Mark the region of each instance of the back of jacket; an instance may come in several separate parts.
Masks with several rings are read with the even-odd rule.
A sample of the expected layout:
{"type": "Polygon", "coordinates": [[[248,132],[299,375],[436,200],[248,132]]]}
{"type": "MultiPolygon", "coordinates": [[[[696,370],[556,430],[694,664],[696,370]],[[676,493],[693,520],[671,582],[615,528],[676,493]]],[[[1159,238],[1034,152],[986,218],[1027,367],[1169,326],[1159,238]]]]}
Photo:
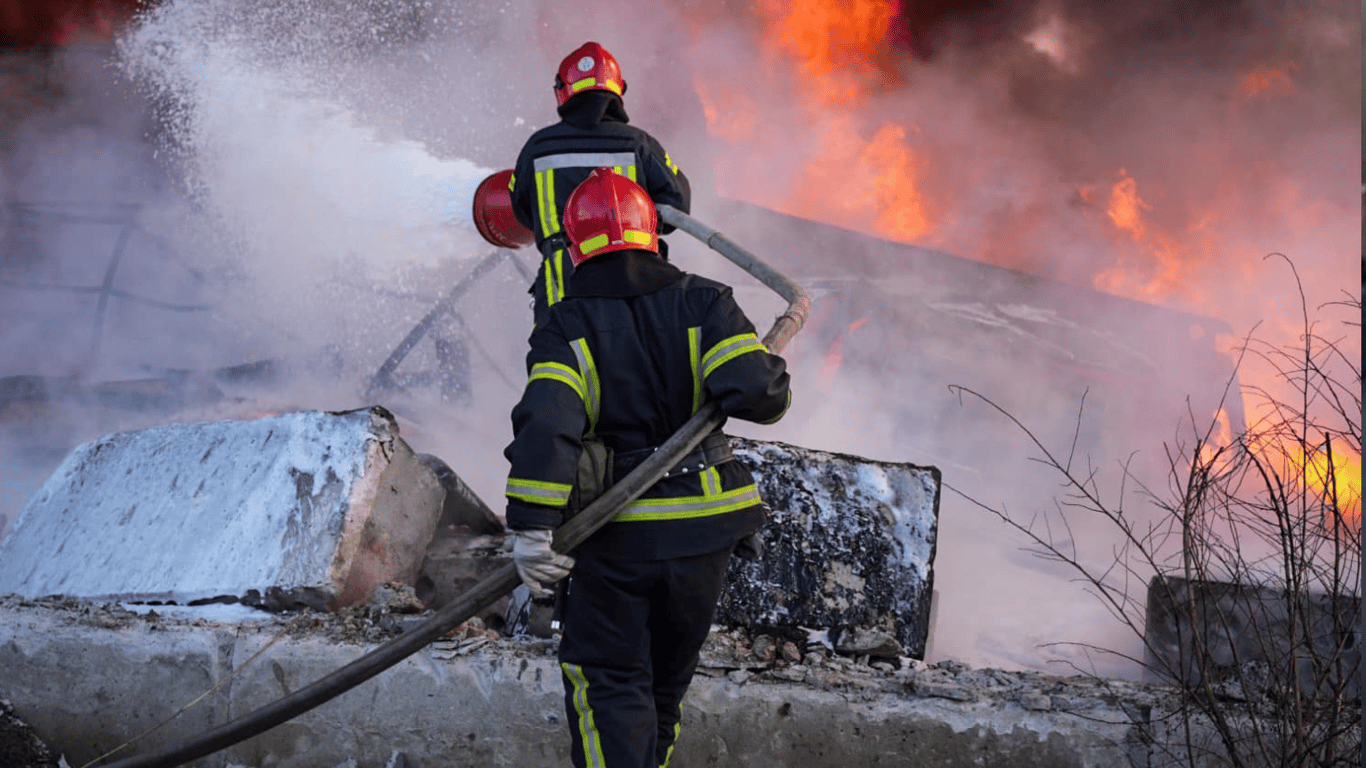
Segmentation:
{"type": "MultiPolygon", "coordinates": [[[[645,131],[629,124],[618,96],[601,92],[588,92],[575,97],[560,108],[563,120],[534,132],[519,154],[509,188],[515,216],[534,233],[538,249],[547,238],[561,231],[564,205],[572,191],[597,167],[611,167],[640,185],[657,204],[668,204],[686,213],[690,211],[691,190],[686,177],[655,138],[645,131]]],[[[672,230],[666,226],[662,234],[672,230]]]]}
{"type": "MultiPolygon", "coordinates": [[[[548,306],[562,299],[572,266],[563,248],[563,208],[571,193],[597,167],[610,167],[643,187],[656,204],[668,204],[686,213],[690,212],[691,190],[687,177],[652,135],[629,124],[619,96],[603,91],[591,91],[576,95],[558,109],[563,119],[534,133],[524,145],[517,160],[509,187],[515,217],[532,231],[543,261],[537,281],[537,306],[548,306]]],[[[673,228],[661,222],[660,234],[668,234],[673,228]]]]}
{"type": "MultiPolygon", "coordinates": [[[[650,252],[622,251],[588,260],[573,274],[566,299],[552,307],[548,322],[532,332],[527,360],[528,384],[513,413],[514,439],[504,452],[511,464],[507,490],[507,520],[511,529],[558,527],[575,479],[583,436],[596,435],[618,454],[656,447],[673,435],[706,401],[716,401],[726,416],[770,424],[783,416],[791,400],[785,361],[765,349],[725,284],[681,272],[650,252]]],[[[617,557],[642,560],[689,556],[719,550],[760,527],[764,517],[754,478],[738,462],[728,461],[702,470],[663,478],[581,546],[608,551],[617,557]]]]}

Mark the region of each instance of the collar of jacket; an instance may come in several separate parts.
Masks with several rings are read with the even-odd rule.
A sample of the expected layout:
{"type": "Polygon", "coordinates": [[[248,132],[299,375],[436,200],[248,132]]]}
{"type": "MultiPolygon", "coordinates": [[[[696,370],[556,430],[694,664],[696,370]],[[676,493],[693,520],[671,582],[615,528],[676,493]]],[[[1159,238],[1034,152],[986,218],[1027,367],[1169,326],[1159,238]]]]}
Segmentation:
{"type": "Polygon", "coordinates": [[[577,94],[558,107],[557,111],[564,122],[582,129],[589,129],[605,121],[628,123],[629,119],[620,96],[612,92],[601,90],[591,90],[577,94]]]}
{"type": "Polygon", "coordinates": [[[591,259],[578,266],[572,274],[566,288],[566,297],[623,297],[638,296],[652,293],[676,282],[684,277],[683,272],[651,252],[640,250],[627,250],[608,253],[591,259]]]}

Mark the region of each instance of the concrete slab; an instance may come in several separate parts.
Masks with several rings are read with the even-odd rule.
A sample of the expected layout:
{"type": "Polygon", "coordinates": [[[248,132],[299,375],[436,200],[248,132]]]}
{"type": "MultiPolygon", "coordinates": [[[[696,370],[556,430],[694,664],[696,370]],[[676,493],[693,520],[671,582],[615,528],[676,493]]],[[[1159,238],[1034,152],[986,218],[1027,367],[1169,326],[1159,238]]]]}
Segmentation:
{"type": "Polygon", "coordinates": [[[884,462],[775,442],[732,437],[736,459],[752,472],[773,515],[762,532],[764,551],[755,561],[733,558],[715,622],[730,627],[759,627],[800,635],[809,630],[832,630],[847,637],[862,629],[887,638],[896,648],[887,655],[924,659],[929,631],[941,477],[939,469],[898,462],[884,462]]]}
{"type": "Polygon", "coordinates": [[[378,582],[414,583],[441,512],[444,492],[435,474],[407,447],[391,414],[377,407],[341,413],[295,412],[245,421],[174,425],[110,435],[77,447],[25,506],[9,535],[0,544],[0,593],[31,597],[60,594],[90,599],[187,604],[225,598],[285,606],[296,603],[318,607],[345,605],[369,598],[378,582]]]}
{"type": "MultiPolygon", "coordinates": [[[[711,647],[684,705],[683,731],[672,766],[789,766],[843,768],[850,765],[914,765],[918,768],[1109,768],[1146,763],[1152,731],[1129,713],[1160,712],[1158,694],[1142,686],[950,666],[872,667],[810,653],[800,662],[768,661],[719,652],[711,647]]],[[[375,644],[347,642],[326,631],[327,616],[306,614],[303,622],[280,616],[233,623],[136,615],[107,605],[57,605],[0,598],[0,694],[69,765],[82,765],[142,735],[120,758],[177,747],[196,732],[241,716],[355,661],[375,644]]],[[[194,763],[199,768],[331,768],[353,759],[357,768],[380,768],[398,751],[409,768],[464,766],[561,766],[567,764],[562,688],[552,642],[512,640],[475,634],[435,643],[380,675],[293,720],[194,763]]]]}

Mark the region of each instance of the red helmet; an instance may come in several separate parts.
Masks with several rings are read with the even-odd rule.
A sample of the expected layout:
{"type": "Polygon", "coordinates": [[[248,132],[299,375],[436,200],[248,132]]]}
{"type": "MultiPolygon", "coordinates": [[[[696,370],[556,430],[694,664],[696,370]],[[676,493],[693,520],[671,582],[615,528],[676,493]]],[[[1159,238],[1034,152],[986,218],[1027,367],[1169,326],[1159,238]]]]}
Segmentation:
{"type": "Polygon", "coordinates": [[[570,250],[571,259],[576,267],[586,260],[608,252],[632,249],[638,249],[658,253],[657,212],[653,202],[644,189],[626,177],[607,168],[597,168],[572,192],[565,205],[564,228],[571,243],[570,250]]]}
{"type": "Polygon", "coordinates": [[[566,57],[560,64],[555,80],[554,89],[558,105],[563,105],[570,97],[587,90],[606,90],[621,96],[625,91],[625,83],[618,63],[614,56],[597,42],[587,42],[566,57]]]}

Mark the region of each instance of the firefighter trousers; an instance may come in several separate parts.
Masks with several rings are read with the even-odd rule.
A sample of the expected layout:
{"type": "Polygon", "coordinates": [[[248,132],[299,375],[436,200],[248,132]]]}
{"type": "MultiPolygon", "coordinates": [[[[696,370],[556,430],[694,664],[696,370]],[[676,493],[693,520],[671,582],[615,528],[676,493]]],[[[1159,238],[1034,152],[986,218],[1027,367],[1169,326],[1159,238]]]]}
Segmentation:
{"type": "Polygon", "coordinates": [[[655,561],[624,561],[582,552],[569,578],[562,608],[562,633],[559,652],[572,745],[571,759],[577,768],[656,768],[667,765],[680,730],[682,701],[698,663],[700,649],[709,632],[733,547],[697,556],[655,561]]]}

